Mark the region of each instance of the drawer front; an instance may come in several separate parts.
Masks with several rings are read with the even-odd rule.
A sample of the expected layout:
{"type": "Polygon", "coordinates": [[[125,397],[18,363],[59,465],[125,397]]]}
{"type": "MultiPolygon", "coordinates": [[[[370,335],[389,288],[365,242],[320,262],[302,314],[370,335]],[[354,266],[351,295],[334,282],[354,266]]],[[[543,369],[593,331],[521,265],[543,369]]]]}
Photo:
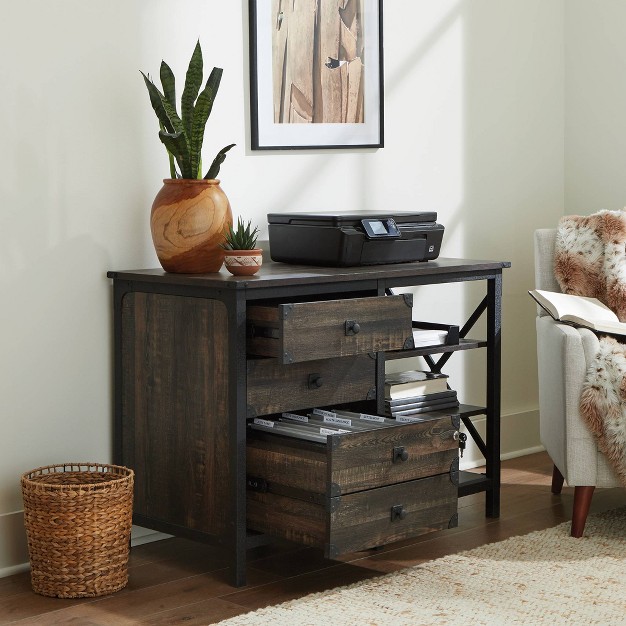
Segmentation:
{"type": "Polygon", "coordinates": [[[272,493],[247,492],[247,519],[249,528],[300,543],[323,548],[327,557],[335,558],[343,554],[371,548],[406,539],[430,532],[457,526],[457,484],[453,480],[455,476],[449,473],[334,498],[322,503],[307,501],[272,493]]]}
{"type": "Polygon", "coordinates": [[[262,436],[250,434],[247,446],[247,470],[249,475],[262,479],[275,491],[285,488],[327,497],[342,495],[449,472],[458,461],[458,417],[444,416],[421,422],[362,432],[334,435],[328,438],[326,445],[305,443],[301,440],[269,434],[262,436]]]}
{"type": "Polygon", "coordinates": [[[459,421],[458,417],[443,416],[425,421],[363,432],[332,436],[330,448],[330,494],[334,495],[350,493],[449,472],[451,467],[458,459],[458,435],[459,421]]]}
{"type": "Polygon", "coordinates": [[[361,354],[372,352],[403,349],[406,341],[412,339],[412,297],[400,295],[304,303],[284,304],[273,306],[250,306],[247,313],[248,325],[248,352],[255,355],[276,357],[283,363],[291,363],[361,354]]]}
{"type": "Polygon", "coordinates": [[[458,526],[457,507],[458,486],[449,473],[343,496],[336,499],[337,503],[332,503],[329,524],[329,541],[325,548],[326,555],[331,558],[344,554],[383,545],[438,530],[458,526]]]}
{"type": "Polygon", "coordinates": [[[284,365],[275,360],[261,359],[247,361],[247,416],[252,417],[319,406],[374,399],[376,395],[375,381],[376,359],[367,354],[358,356],[331,360],[312,361],[288,365],[284,365]]]}

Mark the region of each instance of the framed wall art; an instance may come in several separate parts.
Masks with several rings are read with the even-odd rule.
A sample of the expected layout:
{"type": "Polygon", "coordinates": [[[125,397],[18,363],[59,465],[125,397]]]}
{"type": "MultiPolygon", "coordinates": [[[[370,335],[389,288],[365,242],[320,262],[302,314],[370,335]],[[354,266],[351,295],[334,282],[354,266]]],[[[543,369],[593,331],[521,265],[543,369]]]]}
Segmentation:
{"type": "Polygon", "coordinates": [[[383,77],[382,0],[249,0],[251,103],[251,148],[257,150],[372,147],[383,147],[383,77]]]}

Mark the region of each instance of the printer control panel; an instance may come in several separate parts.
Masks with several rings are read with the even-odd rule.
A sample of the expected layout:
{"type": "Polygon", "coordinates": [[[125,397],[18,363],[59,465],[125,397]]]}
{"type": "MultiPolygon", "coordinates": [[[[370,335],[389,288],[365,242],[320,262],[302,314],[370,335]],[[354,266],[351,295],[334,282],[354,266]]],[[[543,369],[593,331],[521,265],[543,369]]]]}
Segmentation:
{"type": "Polygon", "coordinates": [[[368,238],[372,239],[387,238],[399,238],[401,234],[395,221],[391,218],[375,219],[367,218],[360,221],[368,238]]]}

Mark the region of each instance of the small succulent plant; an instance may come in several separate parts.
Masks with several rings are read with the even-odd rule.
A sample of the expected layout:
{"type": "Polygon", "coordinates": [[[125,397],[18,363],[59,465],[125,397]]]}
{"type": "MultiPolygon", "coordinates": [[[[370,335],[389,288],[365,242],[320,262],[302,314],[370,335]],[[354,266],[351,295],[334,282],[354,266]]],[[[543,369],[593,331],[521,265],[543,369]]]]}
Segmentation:
{"type": "Polygon", "coordinates": [[[221,246],[226,250],[251,250],[255,249],[258,235],[258,226],[252,230],[250,219],[245,225],[243,221],[239,216],[236,228],[229,226],[228,230],[225,234],[225,241],[221,246]]]}
{"type": "MultiPolygon", "coordinates": [[[[203,79],[203,63],[201,47],[198,41],[191,58],[187,72],[181,100],[180,116],[176,108],[175,89],[175,77],[169,66],[163,60],[160,70],[160,76],[163,92],[158,89],[148,75],[142,73],[150,97],[150,101],[159,121],[160,127],[159,137],[167,150],[170,163],[170,173],[172,178],[194,179],[203,179],[201,154],[206,124],[210,115],[222,76],[222,69],[214,67],[203,90],[200,91],[203,79]],[[174,158],[178,164],[179,172],[175,169],[174,158]]],[[[236,144],[232,144],[225,147],[218,153],[204,178],[215,179],[226,156],[226,152],[236,144]]]]}

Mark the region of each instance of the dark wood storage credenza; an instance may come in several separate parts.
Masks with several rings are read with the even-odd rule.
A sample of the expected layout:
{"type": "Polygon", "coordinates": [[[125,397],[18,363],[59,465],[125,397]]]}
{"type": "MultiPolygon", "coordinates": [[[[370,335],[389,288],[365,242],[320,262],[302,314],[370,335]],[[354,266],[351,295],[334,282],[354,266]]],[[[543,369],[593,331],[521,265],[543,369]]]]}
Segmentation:
{"type": "Polygon", "coordinates": [[[322,548],[329,557],[456,525],[456,497],[486,491],[486,515],[499,516],[500,466],[500,345],[502,270],[511,263],[440,258],[436,261],[347,268],[322,268],[265,262],[255,277],[234,277],[224,272],[200,275],[173,275],[158,269],[108,272],[114,286],[115,388],[114,462],[135,469],[134,524],[223,546],[231,556],[234,585],[245,584],[246,550],[274,535],[322,548]],[[339,408],[384,415],[383,391],[385,360],[422,355],[433,371],[440,371],[453,352],[484,347],[487,352],[485,407],[465,405],[432,413],[424,423],[374,425],[359,432],[330,435],[324,444],[248,429],[250,419],[313,408],[339,408]],[[458,345],[411,349],[412,296],[390,295],[395,288],[462,281],[486,281],[486,294],[462,328],[458,345]],[[462,422],[487,460],[485,474],[458,472],[458,430],[462,422]],[[468,333],[484,312],[488,335],[479,341],[467,338],[468,333]],[[486,436],[483,441],[469,417],[486,414],[486,436]]]}

